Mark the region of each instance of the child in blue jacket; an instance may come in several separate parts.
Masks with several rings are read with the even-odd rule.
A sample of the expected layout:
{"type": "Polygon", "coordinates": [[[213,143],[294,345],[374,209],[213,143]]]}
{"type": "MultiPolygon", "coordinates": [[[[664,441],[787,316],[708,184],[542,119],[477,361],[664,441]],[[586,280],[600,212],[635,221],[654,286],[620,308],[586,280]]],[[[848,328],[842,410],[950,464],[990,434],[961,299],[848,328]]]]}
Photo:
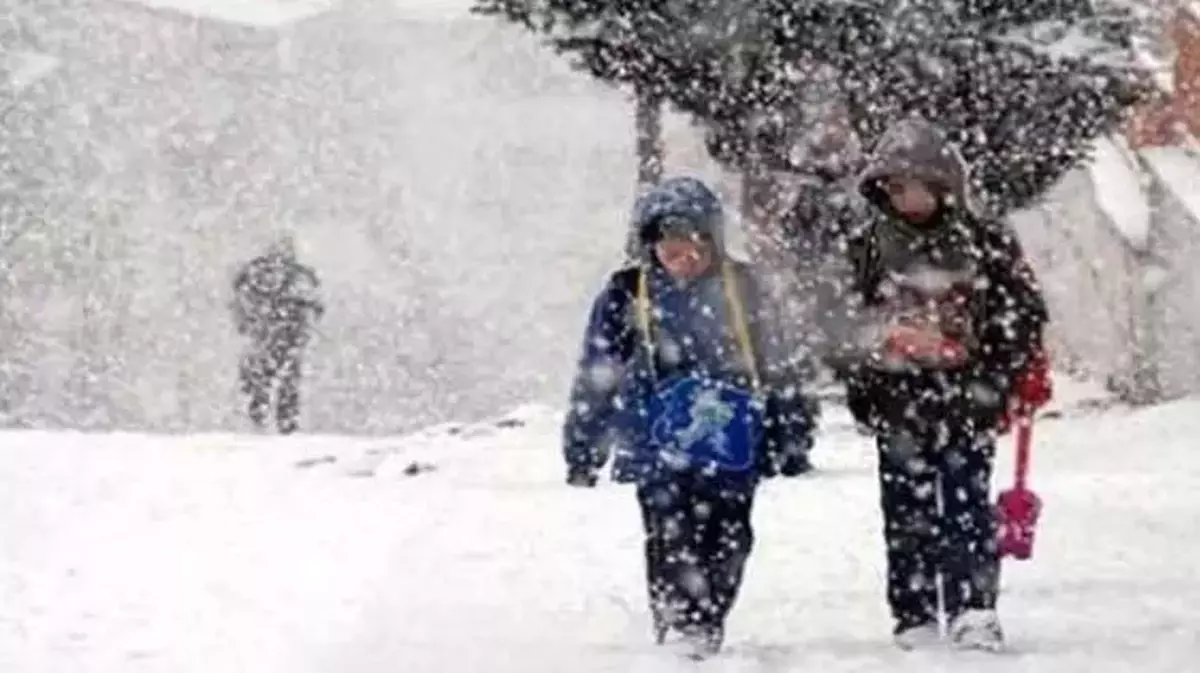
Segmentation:
{"type": "Polygon", "coordinates": [[[723,242],[723,211],[718,197],[701,181],[686,177],[669,179],[639,199],[634,213],[642,251],[638,264],[614,273],[593,305],[564,427],[564,450],[570,485],[592,487],[611,454],[615,481],[635,484],[643,518],[648,589],[657,642],[662,643],[670,631],[679,633],[693,658],[715,654],[723,643],[725,619],[737,595],[754,539],[750,515],[756,487],[762,477],[797,475],[807,470],[815,406],[800,388],[808,357],[785,346],[765,292],[744,263],[729,258],[723,242]]]}

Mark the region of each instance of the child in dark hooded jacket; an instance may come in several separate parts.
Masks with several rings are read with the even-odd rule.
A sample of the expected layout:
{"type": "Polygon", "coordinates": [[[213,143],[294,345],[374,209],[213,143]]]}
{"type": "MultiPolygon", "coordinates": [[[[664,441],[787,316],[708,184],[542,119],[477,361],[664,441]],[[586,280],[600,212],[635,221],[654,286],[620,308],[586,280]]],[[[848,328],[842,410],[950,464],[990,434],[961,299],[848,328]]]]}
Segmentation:
{"type": "Polygon", "coordinates": [[[1017,384],[1038,353],[1047,316],[1045,304],[1014,233],[1002,222],[979,216],[968,189],[967,166],[938,129],[916,118],[891,128],[878,143],[871,163],[861,175],[860,191],[875,208],[874,219],[851,248],[858,315],[847,320],[833,340],[841,350],[832,358],[848,388],[848,403],[855,418],[877,435],[881,497],[888,570],[887,591],[897,645],[907,649],[940,639],[938,579],[942,586],[940,607],[948,620],[951,643],[958,648],[996,650],[1004,644],[996,609],[999,581],[996,522],[990,496],[996,429],[1005,420],[1010,398],[1022,390],[1017,384]]]}
{"type": "Polygon", "coordinates": [[[740,589],[745,564],[754,543],[751,513],[757,483],[763,478],[804,472],[815,408],[798,387],[807,356],[786,351],[764,291],[746,265],[730,258],[724,246],[722,206],[714,193],[700,181],[686,177],[667,180],[640,199],[634,213],[643,253],[638,265],[615,272],[593,305],[564,428],[564,450],[570,485],[591,487],[611,454],[615,481],[636,484],[644,527],[647,582],[656,636],[660,644],[670,631],[678,632],[694,658],[716,653],[723,642],[726,618],[740,589]]]}

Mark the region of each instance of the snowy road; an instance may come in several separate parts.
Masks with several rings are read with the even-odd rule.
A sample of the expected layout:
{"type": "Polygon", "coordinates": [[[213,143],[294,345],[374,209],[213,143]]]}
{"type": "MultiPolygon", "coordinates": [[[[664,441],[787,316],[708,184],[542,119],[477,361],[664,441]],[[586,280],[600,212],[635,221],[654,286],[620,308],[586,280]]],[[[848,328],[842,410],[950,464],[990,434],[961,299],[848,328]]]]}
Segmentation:
{"type": "MultiPolygon", "coordinates": [[[[228,436],[160,437],[25,432],[3,434],[0,452],[0,671],[26,673],[275,673],[493,671],[497,673],[670,671],[687,667],[646,647],[637,512],[628,491],[610,484],[591,492],[562,487],[554,416],[526,409],[526,427],[451,435],[441,432],[395,441],[308,437],[287,440],[228,436]],[[349,476],[371,447],[396,450],[370,479],[349,476]],[[406,477],[402,469],[414,459],[438,464],[435,472],[406,477]],[[336,457],[299,469],[297,460],[336,457]]],[[[1175,672],[1195,669],[1200,653],[1200,474],[1200,403],[1189,402],[1142,412],[1048,422],[1039,427],[1033,482],[1047,506],[1034,562],[1007,566],[1002,612],[1016,653],[998,657],[896,652],[888,643],[876,493],[869,447],[861,437],[835,431],[818,445],[821,476],[770,484],[756,509],[759,544],[731,622],[728,655],[698,667],[715,671],[961,671],[964,657],[973,671],[1175,672]]]]}

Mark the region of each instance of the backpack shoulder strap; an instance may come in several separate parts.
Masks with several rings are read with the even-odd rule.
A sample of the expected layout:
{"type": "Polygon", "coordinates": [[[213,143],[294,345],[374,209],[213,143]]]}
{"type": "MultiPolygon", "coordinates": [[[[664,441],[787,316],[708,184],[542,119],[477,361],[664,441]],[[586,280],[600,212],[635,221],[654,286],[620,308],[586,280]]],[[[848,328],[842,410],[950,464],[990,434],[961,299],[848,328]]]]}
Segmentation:
{"type": "MultiPolygon", "coordinates": [[[[722,262],[722,283],[727,304],[731,314],[732,327],[755,391],[760,393],[763,387],[757,364],[757,359],[749,329],[743,298],[737,276],[732,264],[722,262]]],[[[634,303],[635,317],[639,331],[642,335],[648,362],[652,376],[656,376],[655,367],[655,347],[653,331],[652,306],[649,288],[649,275],[644,267],[638,270],[636,293],[634,303]]]]}
{"type": "Polygon", "coordinates": [[[651,313],[652,309],[649,288],[649,275],[645,267],[640,267],[636,269],[637,276],[634,303],[635,318],[638,329],[642,337],[648,365],[652,377],[657,378],[655,363],[655,350],[652,319],[651,313]]]}
{"type": "Polygon", "coordinates": [[[756,392],[761,392],[763,387],[757,364],[757,359],[749,329],[749,325],[744,306],[743,296],[737,278],[737,274],[732,264],[722,262],[723,285],[726,300],[731,313],[732,326],[741,351],[754,388],[756,392]]]}

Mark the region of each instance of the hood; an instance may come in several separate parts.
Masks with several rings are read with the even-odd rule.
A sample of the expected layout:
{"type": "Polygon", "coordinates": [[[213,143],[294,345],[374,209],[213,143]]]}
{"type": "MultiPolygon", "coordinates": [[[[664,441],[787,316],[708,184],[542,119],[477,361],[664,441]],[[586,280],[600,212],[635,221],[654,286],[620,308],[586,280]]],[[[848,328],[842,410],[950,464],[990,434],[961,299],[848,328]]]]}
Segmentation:
{"type": "Polygon", "coordinates": [[[657,238],[659,222],[666,217],[682,219],[690,223],[693,232],[711,238],[719,256],[725,256],[724,219],[723,207],[717,194],[703,182],[693,177],[677,177],[666,180],[652,188],[639,198],[634,206],[633,223],[638,239],[637,257],[639,261],[648,261],[653,258],[649,253],[649,243],[657,238]]]}
{"type": "Polygon", "coordinates": [[[295,259],[297,253],[295,239],[291,234],[284,234],[269,245],[266,255],[267,257],[284,261],[290,261],[295,259]]]}
{"type": "Polygon", "coordinates": [[[840,117],[831,122],[817,124],[800,139],[794,143],[788,158],[791,166],[799,171],[811,174],[825,181],[839,181],[853,176],[862,166],[865,159],[863,145],[857,132],[848,123],[842,122],[840,117]]]}
{"type": "Polygon", "coordinates": [[[939,128],[924,119],[913,117],[895,124],[887,130],[877,143],[869,162],[858,178],[858,190],[867,199],[885,212],[890,212],[886,195],[878,184],[881,178],[899,174],[912,175],[940,188],[954,199],[954,203],[968,214],[979,215],[978,209],[970,193],[969,167],[956,147],[939,128]]]}
{"type": "Polygon", "coordinates": [[[921,275],[949,273],[963,277],[973,275],[980,264],[979,251],[974,244],[976,228],[985,225],[969,191],[969,169],[958,150],[936,126],[922,119],[914,117],[892,126],[878,142],[870,162],[858,178],[858,191],[882,212],[880,222],[873,230],[879,265],[891,274],[907,275],[914,273],[921,275]],[[929,228],[911,227],[903,218],[893,215],[887,195],[879,184],[881,178],[898,174],[913,176],[937,187],[952,200],[949,209],[942,213],[940,226],[929,228]]]}

